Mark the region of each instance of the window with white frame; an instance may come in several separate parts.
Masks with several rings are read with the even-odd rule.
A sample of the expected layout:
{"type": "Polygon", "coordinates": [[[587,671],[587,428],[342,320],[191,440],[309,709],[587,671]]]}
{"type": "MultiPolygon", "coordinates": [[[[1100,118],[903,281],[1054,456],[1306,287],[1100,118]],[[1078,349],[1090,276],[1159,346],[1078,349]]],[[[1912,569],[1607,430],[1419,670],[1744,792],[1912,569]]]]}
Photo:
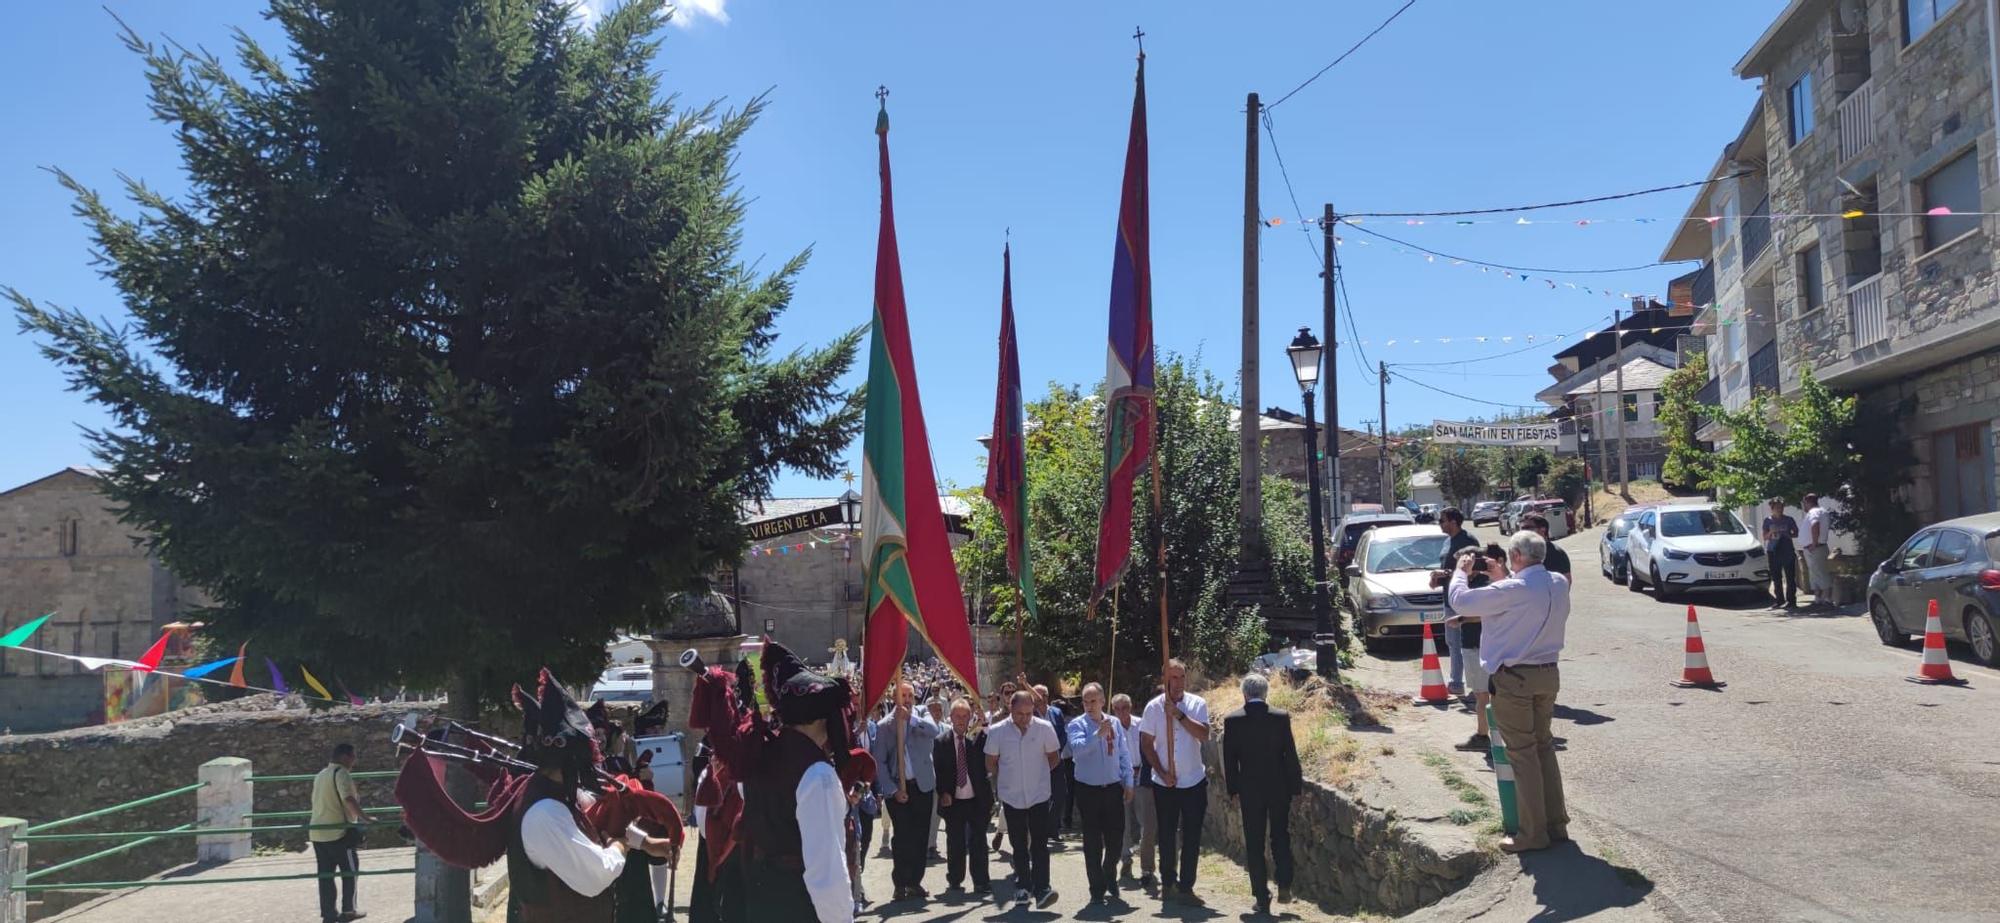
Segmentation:
{"type": "Polygon", "coordinates": [[[1979,227],[1980,203],[1978,165],[1974,150],[1968,149],[1919,181],[1920,210],[1924,212],[1922,230],[1922,249],[1927,252],[1938,248],[1979,227]]]}
{"type": "Polygon", "coordinates": [[[1790,145],[1796,145],[1812,133],[1814,127],[1811,72],[1806,72],[1788,88],[1788,122],[1790,145]]]}
{"type": "Polygon", "coordinates": [[[1903,0],[1904,6],[1905,44],[1913,42],[1927,32],[1936,21],[1957,4],[1960,0],[1903,0]]]}

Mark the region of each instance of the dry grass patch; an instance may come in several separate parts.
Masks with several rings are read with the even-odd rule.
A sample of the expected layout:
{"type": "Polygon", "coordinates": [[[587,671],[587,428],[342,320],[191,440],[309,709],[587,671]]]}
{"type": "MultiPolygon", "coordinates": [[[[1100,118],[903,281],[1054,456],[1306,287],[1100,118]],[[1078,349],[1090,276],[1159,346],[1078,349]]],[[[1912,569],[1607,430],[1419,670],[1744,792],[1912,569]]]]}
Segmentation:
{"type": "MultiPolygon", "coordinates": [[[[1369,691],[1336,684],[1330,687],[1317,677],[1310,677],[1304,684],[1294,685],[1284,676],[1271,676],[1268,703],[1291,714],[1303,774],[1308,778],[1345,789],[1370,773],[1362,742],[1347,729],[1358,720],[1369,727],[1379,723],[1375,716],[1377,696],[1369,691]]],[[[1213,722],[1219,727],[1222,716],[1243,706],[1239,685],[1231,684],[1214,688],[1206,694],[1213,722]]]]}

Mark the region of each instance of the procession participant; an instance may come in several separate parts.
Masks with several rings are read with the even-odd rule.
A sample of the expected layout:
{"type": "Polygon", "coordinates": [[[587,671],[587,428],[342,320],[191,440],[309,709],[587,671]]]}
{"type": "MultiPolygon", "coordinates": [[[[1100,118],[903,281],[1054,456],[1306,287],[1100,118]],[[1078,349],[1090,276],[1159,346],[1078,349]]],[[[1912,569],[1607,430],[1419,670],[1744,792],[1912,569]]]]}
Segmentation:
{"type": "Polygon", "coordinates": [[[888,799],[887,812],[891,818],[893,901],[928,898],[921,884],[927,858],[926,841],[936,785],[932,751],[940,732],[939,727],[918,710],[914,685],[906,680],[895,685],[895,709],[875,726],[871,753],[878,767],[877,789],[888,799]]]}
{"type": "Polygon", "coordinates": [[[1114,720],[1104,712],[1104,694],[1101,686],[1094,682],[1085,685],[1081,695],[1085,713],[1072,720],[1066,730],[1074,767],[1072,791],[1081,815],[1083,849],[1091,902],[1106,905],[1117,896],[1117,867],[1122,851],[1125,806],[1132,800],[1134,783],[1130,752],[1124,748],[1114,720]]]}
{"type": "MultiPolygon", "coordinates": [[[[928,861],[942,861],[944,857],[939,848],[939,836],[942,829],[941,803],[943,793],[941,788],[934,791],[928,834],[925,840],[928,861]]],[[[932,723],[940,729],[939,740],[945,739],[950,723],[946,708],[947,700],[942,697],[944,690],[940,689],[938,694],[928,699],[927,706],[932,723]]]]}
{"type": "Polygon", "coordinates": [[[744,811],[739,829],[744,838],[743,881],[756,920],[853,923],[854,903],[843,847],[848,804],[839,769],[853,757],[848,745],[848,682],[810,671],[796,655],[776,642],[767,642],[762,658],[766,696],[780,725],[775,735],[762,745],[744,775],[744,811]]]}
{"type": "Polygon", "coordinates": [[[1160,856],[1161,898],[1201,907],[1206,903],[1194,891],[1208,795],[1207,777],[1200,746],[1210,738],[1209,713],[1205,700],[1185,690],[1186,665],[1174,658],[1163,671],[1165,691],[1148,702],[1141,721],[1141,752],[1152,769],[1160,856]]]}
{"type": "Polygon", "coordinates": [[[1125,805],[1125,829],[1127,833],[1122,859],[1122,877],[1132,879],[1134,857],[1139,859],[1142,874],[1139,880],[1142,888],[1150,890],[1156,887],[1155,858],[1157,821],[1152,793],[1150,771],[1140,753],[1139,722],[1133,711],[1133,702],[1127,694],[1119,693],[1112,697],[1111,704],[1120,744],[1132,756],[1135,781],[1133,796],[1125,805]]]}
{"type": "Polygon", "coordinates": [[[632,824],[615,837],[604,837],[583,814],[593,803],[597,785],[596,747],[588,718],[547,670],[542,670],[537,695],[532,699],[516,685],[513,698],[523,713],[523,744],[519,758],[539,768],[514,807],[514,823],[507,854],[512,899],[517,902],[520,923],[609,923],[614,919],[616,898],[610,887],[625,868],[628,847],[667,860],[675,853],[671,840],[649,836],[632,824]]]}
{"type": "Polygon", "coordinates": [[[1050,886],[1048,841],[1050,828],[1051,770],[1058,765],[1060,750],[1059,736],[1047,720],[1035,716],[1035,694],[1025,689],[1015,692],[1010,719],[989,730],[985,749],[988,774],[993,780],[996,798],[1004,807],[1007,831],[1012,848],[1016,903],[1024,908],[1032,897],[1043,910],[1057,901],[1057,892],[1050,886]]]}
{"type": "Polygon", "coordinates": [[[961,888],[969,868],[973,894],[983,895],[991,892],[987,844],[982,834],[991,814],[992,790],[983,756],[988,732],[972,724],[973,708],[963,697],[952,704],[950,713],[951,731],[936,743],[933,759],[939,781],[938,798],[946,827],[947,855],[947,891],[956,891],[961,888]]]}

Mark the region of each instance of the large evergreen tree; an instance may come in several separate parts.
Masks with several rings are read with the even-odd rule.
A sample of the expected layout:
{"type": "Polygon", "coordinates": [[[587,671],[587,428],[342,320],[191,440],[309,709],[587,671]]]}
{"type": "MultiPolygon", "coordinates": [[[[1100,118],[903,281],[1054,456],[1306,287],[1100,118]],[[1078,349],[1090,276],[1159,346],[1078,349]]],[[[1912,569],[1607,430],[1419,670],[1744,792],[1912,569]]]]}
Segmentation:
{"type": "Polygon", "coordinates": [[[125,36],[147,65],[154,115],[176,131],[191,188],[175,199],[130,181],[128,215],[64,175],[135,324],[115,329],[8,289],[23,321],[78,388],[111,411],[116,425],[93,435],[110,494],[177,573],[214,594],[213,634],[358,685],[445,682],[474,700],[546,663],[579,680],[592,674],[614,629],[646,622],[670,591],[692,587],[743,548],[739,505],[766,492],[783,466],[827,477],[857,427],[858,403],[835,384],[854,359],[856,332],[821,348],[777,354],[774,323],[790,302],[803,255],[760,277],[736,259],[743,204],[730,175],[731,154],[759,109],[681,108],[651,70],[666,12],[660,0],[634,1],[587,30],[556,0],[273,0],[269,11],[292,45],[283,60],[239,34],[235,61],[125,36]]]}

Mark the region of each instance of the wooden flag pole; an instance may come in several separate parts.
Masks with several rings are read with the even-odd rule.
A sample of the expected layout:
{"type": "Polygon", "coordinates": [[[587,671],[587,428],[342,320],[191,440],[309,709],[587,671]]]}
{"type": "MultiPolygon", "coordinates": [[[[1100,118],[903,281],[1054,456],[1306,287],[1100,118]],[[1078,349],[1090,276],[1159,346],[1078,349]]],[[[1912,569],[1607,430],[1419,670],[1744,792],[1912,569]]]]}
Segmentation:
{"type": "MultiPolygon", "coordinates": [[[[1178,782],[1178,775],[1174,757],[1174,732],[1177,721],[1163,713],[1174,704],[1166,699],[1164,680],[1171,658],[1171,643],[1167,596],[1167,561],[1160,461],[1159,456],[1161,447],[1157,432],[1151,454],[1152,496],[1157,533],[1156,540],[1161,638],[1163,717],[1168,717],[1166,738],[1168,771],[1178,782]]],[[[1152,408],[1157,431],[1158,410],[1156,403],[1152,408]]]]}
{"type": "Polygon", "coordinates": [[[1026,673],[1025,648],[1025,630],[1026,614],[1024,597],[1017,592],[1016,597],[1017,668],[1017,672],[1026,673]]]}
{"type": "Polygon", "coordinates": [[[1110,653],[1107,673],[1106,690],[1107,701],[1110,696],[1116,694],[1115,676],[1118,617],[1118,587],[1114,586],[1112,596],[1111,630],[1110,653]]]}

